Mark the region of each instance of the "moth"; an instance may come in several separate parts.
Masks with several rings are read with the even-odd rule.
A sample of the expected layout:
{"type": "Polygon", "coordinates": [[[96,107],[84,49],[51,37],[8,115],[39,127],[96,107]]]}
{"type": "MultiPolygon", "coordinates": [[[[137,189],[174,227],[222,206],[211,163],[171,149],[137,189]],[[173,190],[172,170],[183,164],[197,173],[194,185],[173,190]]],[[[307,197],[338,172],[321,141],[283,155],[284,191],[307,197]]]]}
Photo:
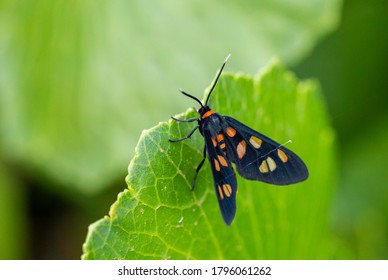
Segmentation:
{"type": "Polygon", "coordinates": [[[205,105],[197,98],[180,89],[181,93],[199,103],[200,107],[197,111],[199,118],[192,118],[183,120],[172,117],[176,122],[197,122],[197,124],[187,136],[179,139],[170,139],[169,142],[181,142],[191,137],[198,128],[205,141],[203,153],[203,158],[196,169],[192,187],[194,189],[197,176],[207,157],[211,166],[215,190],[218,200],[220,210],[225,223],[230,226],[235,216],[236,208],[237,178],[232,163],[235,164],[238,173],[244,178],[250,180],[256,180],[275,185],[287,185],[297,183],[306,180],[308,176],[308,170],[304,162],[293,152],[282,145],[231,117],[227,116],[223,116],[213,110],[207,105],[210,97],[216,85],[230,55],[228,55],[221,67],[211,87],[205,103],[205,105]]]}

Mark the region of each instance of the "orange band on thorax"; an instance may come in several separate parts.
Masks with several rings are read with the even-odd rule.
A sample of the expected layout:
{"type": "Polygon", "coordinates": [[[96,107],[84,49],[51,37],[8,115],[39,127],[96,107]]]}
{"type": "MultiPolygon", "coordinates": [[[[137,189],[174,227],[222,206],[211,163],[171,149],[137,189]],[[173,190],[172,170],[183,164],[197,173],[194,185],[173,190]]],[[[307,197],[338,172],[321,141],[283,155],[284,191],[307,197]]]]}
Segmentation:
{"type": "Polygon", "coordinates": [[[203,119],[204,119],[210,116],[215,113],[213,110],[210,110],[208,111],[200,117],[202,118],[203,119]]]}

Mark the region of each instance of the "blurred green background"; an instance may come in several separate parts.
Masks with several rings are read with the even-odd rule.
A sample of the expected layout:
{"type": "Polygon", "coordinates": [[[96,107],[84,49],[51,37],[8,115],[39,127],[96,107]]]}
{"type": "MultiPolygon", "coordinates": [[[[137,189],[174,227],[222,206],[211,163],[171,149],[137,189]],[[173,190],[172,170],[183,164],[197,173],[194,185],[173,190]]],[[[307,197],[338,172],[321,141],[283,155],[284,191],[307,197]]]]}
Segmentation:
{"type": "Polygon", "coordinates": [[[338,138],[338,180],[328,219],[336,242],[346,256],[355,259],[388,259],[388,172],[384,171],[388,163],[388,99],[387,90],[388,46],[388,2],[375,0],[370,1],[308,0],[247,1],[232,3],[221,1],[49,1],[0,1],[0,214],[0,259],[79,259],[89,224],[106,215],[117,194],[126,187],[124,180],[140,132],[194,105],[191,101],[181,97],[176,88],[182,87],[200,98],[226,55],[232,53],[227,71],[254,73],[274,56],[280,57],[301,79],[314,77],[320,81],[338,138]]]}

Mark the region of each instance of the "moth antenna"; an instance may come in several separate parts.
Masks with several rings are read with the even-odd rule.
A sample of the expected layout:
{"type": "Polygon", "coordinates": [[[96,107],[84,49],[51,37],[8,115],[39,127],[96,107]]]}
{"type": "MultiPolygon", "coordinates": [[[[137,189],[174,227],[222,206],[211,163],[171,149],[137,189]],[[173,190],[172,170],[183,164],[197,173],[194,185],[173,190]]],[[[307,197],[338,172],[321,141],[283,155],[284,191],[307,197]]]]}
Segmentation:
{"type": "Polygon", "coordinates": [[[290,138],[289,140],[279,146],[279,147],[284,146],[285,146],[290,143],[292,143],[292,141],[290,138]]]}
{"type": "Polygon", "coordinates": [[[226,64],[226,63],[231,55],[230,53],[226,58],[221,67],[213,84],[210,90],[206,100],[205,105],[207,105],[209,99],[212,92],[215,87],[222,72],[226,64]]]}
{"type": "Polygon", "coordinates": [[[202,108],[203,106],[203,105],[201,101],[197,98],[196,97],[189,94],[180,88],[179,91],[186,96],[197,101],[200,105],[202,108]]]}

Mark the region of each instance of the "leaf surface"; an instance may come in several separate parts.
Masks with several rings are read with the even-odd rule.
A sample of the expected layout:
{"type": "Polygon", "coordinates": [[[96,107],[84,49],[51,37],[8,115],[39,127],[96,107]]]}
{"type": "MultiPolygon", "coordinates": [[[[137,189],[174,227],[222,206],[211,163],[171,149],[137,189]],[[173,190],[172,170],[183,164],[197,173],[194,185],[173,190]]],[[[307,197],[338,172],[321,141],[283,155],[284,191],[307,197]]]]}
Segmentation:
{"type": "MultiPolygon", "coordinates": [[[[221,114],[232,116],[264,134],[282,143],[292,140],[287,146],[301,156],[309,168],[310,176],[306,182],[285,187],[274,186],[255,181],[245,180],[238,176],[237,212],[235,220],[229,228],[224,224],[218,206],[209,165],[207,161],[199,174],[194,192],[190,190],[196,167],[201,160],[204,142],[199,132],[190,139],[179,143],[170,143],[167,139],[175,139],[187,135],[195,124],[179,123],[169,120],[143,132],[136,148],[135,155],[129,166],[126,181],[129,188],[119,194],[118,199],[111,207],[109,215],[91,225],[84,247],[83,259],[307,259],[330,258],[336,249],[327,246],[330,235],[327,228],[328,207],[334,184],[336,165],[334,155],[334,135],[330,125],[317,83],[311,80],[299,81],[277,61],[273,61],[255,76],[223,74],[213,93],[210,106],[221,114]]],[[[179,118],[198,116],[191,108],[179,118]]]]}

